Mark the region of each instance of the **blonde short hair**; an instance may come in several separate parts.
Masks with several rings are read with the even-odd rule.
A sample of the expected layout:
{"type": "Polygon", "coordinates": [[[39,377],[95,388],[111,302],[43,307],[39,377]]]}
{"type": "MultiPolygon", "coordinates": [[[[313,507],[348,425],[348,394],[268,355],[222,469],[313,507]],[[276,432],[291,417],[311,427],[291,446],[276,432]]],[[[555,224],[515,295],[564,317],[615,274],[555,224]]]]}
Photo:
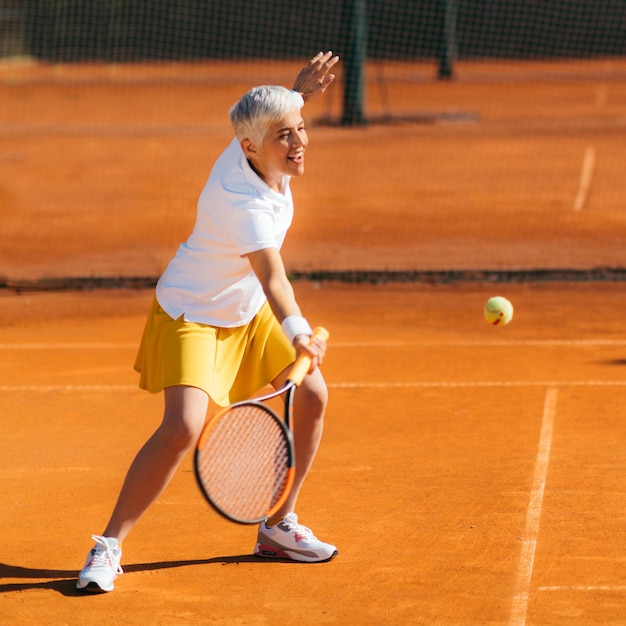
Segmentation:
{"type": "Polygon", "coordinates": [[[237,102],[233,105],[229,113],[230,120],[238,140],[249,139],[255,146],[260,146],[271,125],[277,121],[287,113],[295,108],[301,108],[304,102],[300,94],[289,90],[284,87],[267,85],[253,88],[249,91],[237,102]]]}

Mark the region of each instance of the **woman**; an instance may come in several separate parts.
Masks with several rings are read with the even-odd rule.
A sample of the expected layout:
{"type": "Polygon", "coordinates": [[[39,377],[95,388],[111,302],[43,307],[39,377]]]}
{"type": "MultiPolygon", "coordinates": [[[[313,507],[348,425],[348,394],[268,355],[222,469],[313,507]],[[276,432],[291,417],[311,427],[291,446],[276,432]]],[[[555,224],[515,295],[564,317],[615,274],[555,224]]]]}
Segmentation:
{"type": "Polygon", "coordinates": [[[196,222],[188,240],[181,245],[157,284],[156,295],[146,324],[135,367],[140,373],[140,386],[154,393],[164,390],[165,406],[163,422],[138,453],[129,470],[109,522],[89,554],[77,583],[77,589],[100,592],[113,590],[116,577],[121,573],[121,544],[136,522],[165,489],[185,454],[194,445],[203,426],[210,399],[222,406],[246,398],[270,382],[275,387],[281,386],[297,354],[306,353],[312,358],[311,369],[300,387],[294,406],[294,439],[297,462],[293,490],[279,513],[259,526],[254,553],[260,556],[312,562],[328,560],[337,554],[335,546],[318,540],[294,513],[298,495],[321,440],[328,391],[319,368],[327,348],[322,340],[310,341],[311,330],[298,305],[279,252],[292,218],[293,203],[288,180],[304,173],[304,156],[308,140],[301,114],[304,101],[325,91],[335,77],[330,71],[339,57],[319,52],[298,75],[292,91],[276,86],[257,87],[246,94],[229,111],[235,138],[218,159],[199,198],[196,222]]]}

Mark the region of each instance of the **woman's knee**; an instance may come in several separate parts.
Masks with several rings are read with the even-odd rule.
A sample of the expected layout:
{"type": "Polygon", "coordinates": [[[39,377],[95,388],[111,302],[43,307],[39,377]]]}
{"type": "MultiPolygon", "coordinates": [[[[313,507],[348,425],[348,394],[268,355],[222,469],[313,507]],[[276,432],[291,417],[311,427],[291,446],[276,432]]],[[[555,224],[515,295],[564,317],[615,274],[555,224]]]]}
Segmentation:
{"type": "Polygon", "coordinates": [[[199,389],[179,386],[165,389],[165,408],[163,421],[159,428],[160,436],[166,439],[169,445],[180,450],[187,449],[194,445],[199,436],[204,423],[208,406],[208,398],[205,392],[199,389]]]}
{"type": "Polygon", "coordinates": [[[321,418],[324,414],[328,403],[328,389],[320,370],[316,370],[312,375],[306,377],[299,388],[296,393],[296,402],[302,406],[306,407],[308,412],[314,415],[318,414],[321,418]]]}

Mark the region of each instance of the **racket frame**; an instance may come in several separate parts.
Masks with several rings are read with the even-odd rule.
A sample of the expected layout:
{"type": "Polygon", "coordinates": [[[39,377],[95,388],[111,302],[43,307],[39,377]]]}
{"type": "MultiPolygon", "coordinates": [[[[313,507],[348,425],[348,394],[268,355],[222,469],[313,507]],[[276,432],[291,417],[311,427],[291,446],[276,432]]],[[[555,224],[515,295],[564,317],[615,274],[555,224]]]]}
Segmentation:
{"type": "MultiPolygon", "coordinates": [[[[248,400],[241,401],[223,409],[211,418],[204,426],[195,448],[194,457],[194,473],[201,492],[211,507],[219,514],[226,519],[233,522],[246,525],[257,524],[274,515],[283,505],[290,493],[295,477],[295,452],[292,428],[293,408],[293,402],[295,391],[306,375],[311,365],[311,358],[305,354],[301,354],[291,367],[286,382],[278,389],[265,395],[248,400]],[[230,513],[217,504],[211,496],[201,477],[200,468],[200,460],[203,453],[204,444],[211,431],[212,425],[233,409],[246,406],[259,407],[271,417],[278,425],[287,444],[287,477],[283,492],[274,504],[261,516],[254,518],[241,518],[230,513]],[[264,403],[268,401],[284,394],[284,417],[280,417],[275,410],[264,403]]],[[[319,327],[314,330],[311,340],[320,338],[327,342],[329,336],[328,331],[319,327]]]]}

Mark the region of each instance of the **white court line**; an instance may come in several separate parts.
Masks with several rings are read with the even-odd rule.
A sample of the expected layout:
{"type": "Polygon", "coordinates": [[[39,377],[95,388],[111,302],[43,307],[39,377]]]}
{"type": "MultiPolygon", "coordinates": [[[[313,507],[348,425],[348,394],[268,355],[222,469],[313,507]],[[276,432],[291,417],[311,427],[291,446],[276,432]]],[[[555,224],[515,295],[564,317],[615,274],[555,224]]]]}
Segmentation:
{"type": "Polygon", "coordinates": [[[9,478],[15,475],[20,475],[37,473],[41,474],[62,473],[87,472],[92,470],[94,468],[81,466],[76,466],[74,467],[27,467],[4,469],[0,469],[0,477],[9,478]]]}
{"type": "Polygon", "coordinates": [[[526,524],[513,600],[509,626],[525,626],[527,609],[535,554],[547,474],[549,463],[558,390],[552,387],[547,390],[544,405],[541,429],[532,486],[527,513],[526,524]]]}
{"type": "MultiPolygon", "coordinates": [[[[352,348],[437,347],[484,347],[527,346],[570,346],[574,347],[601,346],[626,346],[626,339],[581,339],[577,340],[562,339],[494,340],[464,340],[422,341],[418,340],[396,341],[335,341],[331,340],[329,344],[332,348],[352,348]]],[[[139,346],[138,342],[104,343],[6,343],[0,343],[0,350],[18,350],[81,349],[135,349],[139,346]]]]}
{"type": "Polygon", "coordinates": [[[583,209],[586,203],[592,182],[595,163],[595,151],[592,146],[588,146],[584,154],[579,183],[579,186],[577,194],[575,198],[573,207],[575,211],[579,211],[583,209]]]}
{"type": "Polygon", "coordinates": [[[626,345],[626,340],[618,339],[600,339],[578,340],[559,339],[533,340],[478,340],[406,341],[373,341],[347,342],[335,341],[331,339],[328,345],[332,348],[339,347],[346,348],[380,348],[403,347],[489,347],[516,346],[570,346],[575,347],[598,346],[617,346],[626,345]]]}
{"type": "Polygon", "coordinates": [[[626,591],[626,585],[593,585],[589,586],[581,585],[574,585],[572,586],[546,586],[537,588],[538,591],[626,591]]]}
{"type": "Polygon", "coordinates": [[[471,381],[449,382],[440,381],[426,382],[379,382],[357,383],[346,382],[328,383],[328,387],[339,389],[357,389],[368,388],[375,389],[398,388],[447,388],[514,387],[536,387],[595,386],[626,386],[626,380],[606,381],[577,381],[565,380],[563,381],[471,381]]]}
{"type": "MultiPolygon", "coordinates": [[[[552,388],[563,387],[626,387],[626,380],[612,381],[586,381],[471,381],[449,382],[444,381],[399,383],[395,382],[377,382],[365,383],[349,382],[327,383],[330,389],[403,389],[436,388],[475,388],[548,387],[552,388]]],[[[23,385],[0,385],[0,392],[25,392],[82,391],[129,391],[140,390],[137,384],[47,384],[33,385],[25,384],[23,385]]]]}
{"type": "Polygon", "coordinates": [[[15,392],[19,391],[34,392],[49,392],[72,391],[120,391],[139,390],[138,385],[122,384],[68,384],[64,385],[0,385],[0,392],[15,392]]]}
{"type": "Polygon", "coordinates": [[[0,350],[17,350],[21,349],[28,350],[72,349],[109,349],[132,348],[138,348],[139,342],[127,343],[52,343],[0,343],[0,350]]]}

